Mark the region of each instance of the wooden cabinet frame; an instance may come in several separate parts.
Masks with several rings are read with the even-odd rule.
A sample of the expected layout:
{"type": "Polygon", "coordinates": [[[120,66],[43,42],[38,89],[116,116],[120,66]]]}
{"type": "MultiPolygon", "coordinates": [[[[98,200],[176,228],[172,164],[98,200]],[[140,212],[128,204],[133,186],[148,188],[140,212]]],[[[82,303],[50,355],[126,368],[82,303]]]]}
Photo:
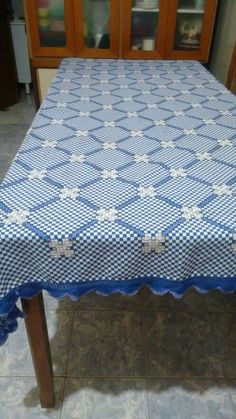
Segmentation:
{"type": "Polygon", "coordinates": [[[203,19],[202,31],[199,50],[193,51],[175,50],[174,45],[176,32],[177,14],[179,0],[169,0],[168,23],[168,28],[166,40],[165,53],[165,59],[191,59],[195,60],[206,61],[208,57],[210,46],[210,42],[214,25],[214,21],[216,12],[217,4],[217,0],[206,0],[205,11],[203,19]],[[177,12],[173,13],[174,9],[177,12]]]}

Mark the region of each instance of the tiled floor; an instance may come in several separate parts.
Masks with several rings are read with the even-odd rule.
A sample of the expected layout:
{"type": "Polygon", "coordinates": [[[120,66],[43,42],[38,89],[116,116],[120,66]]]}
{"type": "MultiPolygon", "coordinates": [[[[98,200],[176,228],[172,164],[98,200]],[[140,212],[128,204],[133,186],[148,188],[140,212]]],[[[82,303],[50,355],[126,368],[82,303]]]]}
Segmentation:
{"type": "MultiPolygon", "coordinates": [[[[204,296],[190,290],[180,301],[168,296],[162,297],[154,296],[146,289],[134,297],[119,296],[105,297],[93,295],[84,296],[77,304],[66,299],[58,301],[45,294],[45,301],[55,375],[56,408],[50,410],[40,409],[33,368],[23,321],[19,321],[19,328],[0,349],[0,419],[16,418],[29,419],[33,418],[122,419],[236,419],[236,295],[224,295],[214,292],[204,296]]],[[[34,114],[32,97],[23,96],[21,103],[0,114],[0,177],[2,178],[14,155],[34,114]]]]}

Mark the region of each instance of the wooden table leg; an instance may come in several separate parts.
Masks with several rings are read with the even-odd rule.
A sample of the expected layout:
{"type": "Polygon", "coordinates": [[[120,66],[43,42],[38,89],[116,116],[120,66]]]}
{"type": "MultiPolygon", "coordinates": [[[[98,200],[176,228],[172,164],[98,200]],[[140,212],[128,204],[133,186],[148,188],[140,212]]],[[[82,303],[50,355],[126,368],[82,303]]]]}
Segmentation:
{"type": "Polygon", "coordinates": [[[32,357],[40,395],[41,407],[50,408],[54,406],[53,376],[53,372],[51,355],[46,320],[42,292],[36,296],[30,299],[21,299],[23,311],[26,315],[25,321],[32,357]]]}

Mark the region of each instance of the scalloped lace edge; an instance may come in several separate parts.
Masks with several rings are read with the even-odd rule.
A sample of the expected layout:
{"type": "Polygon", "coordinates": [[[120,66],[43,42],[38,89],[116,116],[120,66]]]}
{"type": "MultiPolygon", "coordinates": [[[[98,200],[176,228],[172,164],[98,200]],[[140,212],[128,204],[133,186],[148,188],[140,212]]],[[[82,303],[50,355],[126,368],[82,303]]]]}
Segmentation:
{"type": "Polygon", "coordinates": [[[118,293],[131,296],[137,294],[143,286],[147,286],[155,295],[164,295],[169,293],[176,298],[181,298],[188,288],[193,288],[202,293],[206,293],[212,290],[219,290],[224,293],[231,293],[236,291],[236,277],[230,278],[202,277],[198,277],[181,280],[170,280],[158,278],[153,278],[147,277],[133,280],[109,280],[85,282],[75,282],[74,285],[70,284],[56,284],[50,287],[42,282],[23,285],[12,291],[1,301],[0,308],[0,346],[5,343],[10,333],[13,333],[18,327],[18,318],[23,318],[24,314],[16,305],[18,298],[32,298],[44,290],[48,292],[53,297],[61,299],[67,296],[76,301],[82,296],[90,292],[94,292],[100,295],[107,296],[114,293],[118,293]]]}

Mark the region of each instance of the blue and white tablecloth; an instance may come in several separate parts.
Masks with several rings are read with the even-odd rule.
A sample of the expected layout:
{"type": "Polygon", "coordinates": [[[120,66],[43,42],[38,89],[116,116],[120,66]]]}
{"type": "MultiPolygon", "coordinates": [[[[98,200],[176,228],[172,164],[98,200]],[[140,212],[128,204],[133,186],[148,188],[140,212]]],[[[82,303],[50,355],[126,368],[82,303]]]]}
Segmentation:
{"type": "Polygon", "coordinates": [[[117,291],[133,295],[145,283],[157,294],[169,292],[179,298],[187,288],[193,286],[201,292],[216,288],[226,291],[236,291],[236,99],[200,64],[193,61],[152,61],[64,59],[41,107],[1,187],[0,204],[0,342],[5,342],[8,333],[16,328],[17,318],[21,313],[15,304],[19,297],[30,297],[45,289],[57,298],[68,295],[75,299],[91,289],[106,295],[117,291]]]}

